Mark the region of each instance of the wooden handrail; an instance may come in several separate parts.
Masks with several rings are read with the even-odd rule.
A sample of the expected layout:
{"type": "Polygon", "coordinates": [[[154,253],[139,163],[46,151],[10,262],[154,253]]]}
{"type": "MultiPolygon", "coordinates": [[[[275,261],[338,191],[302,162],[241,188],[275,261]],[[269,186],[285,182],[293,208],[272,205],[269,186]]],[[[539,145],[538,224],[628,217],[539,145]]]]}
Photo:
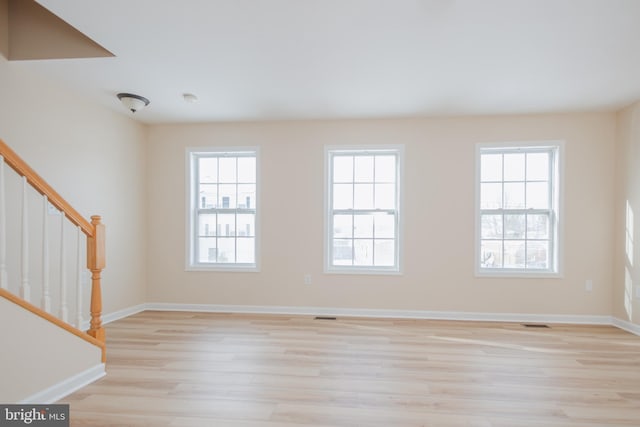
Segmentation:
{"type": "Polygon", "coordinates": [[[74,327],[52,315],[6,290],[0,288],[0,296],[16,304],[54,324],[60,327],[86,341],[100,348],[102,353],[102,362],[106,362],[106,346],[104,342],[74,327]]]}
{"type": "MultiPolygon", "coordinates": [[[[87,267],[92,273],[91,315],[90,328],[86,333],[104,344],[106,338],[101,319],[102,308],[101,285],[101,272],[105,265],[105,229],[99,216],[92,216],[91,223],[81,215],[3,141],[0,138],[0,154],[4,160],[19,176],[24,177],[33,188],[48,199],[51,204],[61,211],[70,222],[79,227],[87,237],[87,267]]],[[[48,317],[56,318],[45,312],[48,317]]]]}
{"type": "Polygon", "coordinates": [[[73,224],[80,227],[85,234],[89,237],[93,234],[93,226],[65,200],[42,178],[28,165],[5,143],[0,138],[0,153],[4,158],[6,163],[22,177],[26,177],[29,184],[41,194],[47,196],[50,203],[63,213],[73,224]]]}

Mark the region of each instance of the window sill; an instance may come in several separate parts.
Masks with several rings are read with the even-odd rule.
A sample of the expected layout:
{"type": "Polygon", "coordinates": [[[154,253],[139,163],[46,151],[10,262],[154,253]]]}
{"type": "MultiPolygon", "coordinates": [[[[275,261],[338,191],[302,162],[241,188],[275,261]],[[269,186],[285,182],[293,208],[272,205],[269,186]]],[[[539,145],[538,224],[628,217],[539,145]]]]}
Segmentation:
{"type": "Polygon", "coordinates": [[[360,269],[358,268],[325,268],[324,273],[326,274],[349,275],[383,275],[392,276],[394,275],[399,276],[403,274],[400,270],[392,269],[385,269],[377,270],[365,268],[360,269]]]}
{"type": "Polygon", "coordinates": [[[188,265],[185,269],[186,272],[226,272],[249,273],[255,273],[260,272],[259,267],[255,266],[222,266],[218,265],[214,266],[198,265],[196,266],[192,265],[188,265]]]}
{"type": "Polygon", "coordinates": [[[552,279],[558,279],[563,278],[563,274],[559,272],[535,271],[513,270],[503,271],[505,270],[494,270],[482,271],[476,270],[475,277],[482,278],[514,278],[537,279],[545,278],[552,279]]]}

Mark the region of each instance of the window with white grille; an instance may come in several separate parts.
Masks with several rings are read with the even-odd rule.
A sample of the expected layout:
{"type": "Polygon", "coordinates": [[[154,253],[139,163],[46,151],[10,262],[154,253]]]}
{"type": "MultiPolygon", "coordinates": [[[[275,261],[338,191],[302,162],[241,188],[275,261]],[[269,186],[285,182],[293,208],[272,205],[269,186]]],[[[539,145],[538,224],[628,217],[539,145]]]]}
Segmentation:
{"type": "Polygon", "coordinates": [[[559,196],[560,180],[559,167],[560,145],[533,144],[524,146],[479,146],[477,151],[479,169],[478,185],[477,234],[477,269],[479,273],[499,274],[508,273],[538,273],[557,274],[559,270],[559,196]]]}
{"type": "Polygon", "coordinates": [[[391,148],[341,149],[326,149],[327,178],[326,212],[326,270],[333,272],[400,272],[400,211],[401,189],[400,183],[402,158],[402,148],[396,146],[391,148]]]}
{"type": "Polygon", "coordinates": [[[189,212],[189,240],[188,267],[198,269],[216,269],[255,270],[257,265],[258,183],[257,167],[258,155],[257,150],[237,150],[222,151],[197,149],[188,151],[190,189],[189,212]]]}

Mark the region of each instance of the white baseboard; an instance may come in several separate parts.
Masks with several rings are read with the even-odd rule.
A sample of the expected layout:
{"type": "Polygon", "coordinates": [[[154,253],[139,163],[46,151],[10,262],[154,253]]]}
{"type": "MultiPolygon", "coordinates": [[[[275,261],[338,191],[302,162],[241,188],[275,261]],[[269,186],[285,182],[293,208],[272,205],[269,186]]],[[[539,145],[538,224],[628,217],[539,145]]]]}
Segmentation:
{"type": "Polygon", "coordinates": [[[632,323],[628,321],[614,317],[612,319],[612,324],[617,327],[633,334],[640,336],[640,325],[632,323]]]}
{"type": "Polygon", "coordinates": [[[130,307],[114,312],[103,315],[102,320],[103,324],[105,324],[127,317],[138,313],[146,310],[147,304],[138,304],[138,305],[130,307]]]}
{"type": "MultiPolygon", "coordinates": [[[[138,313],[144,311],[146,308],[146,304],[141,304],[134,306],[130,307],[110,313],[102,315],[102,323],[103,325],[138,313]]],[[[86,331],[90,328],[90,320],[83,320],[81,330],[86,331]]]]}
{"type": "Polygon", "coordinates": [[[181,311],[231,313],[262,314],[270,314],[353,317],[395,318],[402,319],[462,320],[471,321],[531,322],[542,323],[587,324],[612,325],[612,320],[610,316],[590,315],[559,315],[537,314],[501,313],[488,313],[441,311],[406,310],[368,309],[338,308],[314,307],[225,305],[197,304],[147,303],[146,310],[157,311],[181,311]]]}
{"type": "Polygon", "coordinates": [[[66,379],[19,402],[21,404],[48,404],[53,403],[63,398],[85,386],[101,378],[106,375],[105,368],[105,364],[102,363],[66,379]]]}

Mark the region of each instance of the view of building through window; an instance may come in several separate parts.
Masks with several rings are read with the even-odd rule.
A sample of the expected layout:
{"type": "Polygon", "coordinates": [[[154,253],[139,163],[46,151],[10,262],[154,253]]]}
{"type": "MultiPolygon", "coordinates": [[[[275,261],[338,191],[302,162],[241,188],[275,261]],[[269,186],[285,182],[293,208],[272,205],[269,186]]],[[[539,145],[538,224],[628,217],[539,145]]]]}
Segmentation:
{"type": "Polygon", "coordinates": [[[256,262],[256,197],[257,192],[256,167],[256,152],[223,153],[209,152],[193,154],[194,177],[195,181],[193,194],[196,198],[194,237],[194,264],[232,264],[254,266],[256,262]]]}
{"type": "Polygon", "coordinates": [[[329,160],[328,217],[329,224],[329,268],[342,269],[357,267],[361,269],[397,271],[399,262],[398,255],[398,218],[399,188],[398,175],[400,151],[396,149],[384,150],[374,150],[328,151],[329,160]]]}
{"type": "MultiPolygon", "coordinates": [[[[478,149],[479,174],[478,191],[478,269],[480,273],[503,272],[533,272],[558,273],[559,145],[533,145],[524,147],[502,146],[483,146],[478,149]]],[[[358,149],[327,149],[327,223],[326,268],[330,271],[377,272],[396,272],[400,270],[399,238],[400,232],[400,173],[402,149],[392,147],[358,149]]],[[[252,268],[256,266],[257,182],[257,150],[227,152],[205,151],[191,153],[191,235],[190,266],[195,267],[234,266],[252,268]]]]}
{"type": "Polygon", "coordinates": [[[555,256],[557,243],[557,180],[556,167],[557,147],[533,147],[481,148],[480,153],[480,195],[479,199],[480,231],[480,270],[534,270],[554,272],[558,269],[555,256]]]}

